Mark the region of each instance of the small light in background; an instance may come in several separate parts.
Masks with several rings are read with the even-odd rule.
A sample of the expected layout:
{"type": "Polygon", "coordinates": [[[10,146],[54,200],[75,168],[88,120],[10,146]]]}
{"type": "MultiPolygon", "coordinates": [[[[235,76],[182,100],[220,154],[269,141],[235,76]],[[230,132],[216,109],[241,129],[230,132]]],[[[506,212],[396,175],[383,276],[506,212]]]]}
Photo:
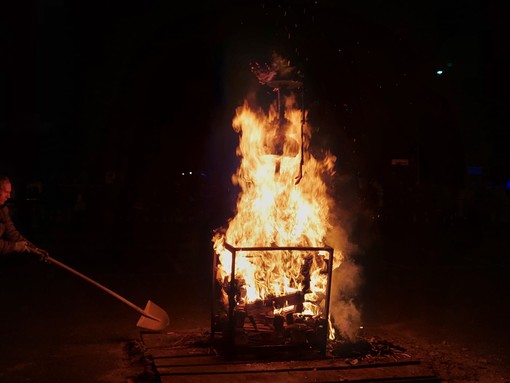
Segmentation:
{"type": "Polygon", "coordinates": [[[438,75],[442,75],[443,74],[443,70],[437,70],[436,73],[438,75]]]}
{"type": "Polygon", "coordinates": [[[510,190],[510,180],[507,181],[505,186],[507,190],[510,190]]]}

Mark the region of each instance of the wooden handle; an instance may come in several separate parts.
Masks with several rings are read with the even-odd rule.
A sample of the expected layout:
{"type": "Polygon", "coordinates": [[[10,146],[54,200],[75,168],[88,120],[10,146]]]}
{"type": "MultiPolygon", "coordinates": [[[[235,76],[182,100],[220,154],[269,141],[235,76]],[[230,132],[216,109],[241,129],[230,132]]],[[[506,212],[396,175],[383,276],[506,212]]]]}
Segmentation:
{"type": "Polygon", "coordinates": [[[118,294],[97,282],[79,272],[57,260],[49,256],[46,256],[45,259],[52,263],[57,265],[78,276],[82,278],[103,290],[114,297],[118,299],[129,306],[134,309],[142,315],[150,318],[159,321],[159,319],[148,314],[142,309],[126,299],[118,294]]]}

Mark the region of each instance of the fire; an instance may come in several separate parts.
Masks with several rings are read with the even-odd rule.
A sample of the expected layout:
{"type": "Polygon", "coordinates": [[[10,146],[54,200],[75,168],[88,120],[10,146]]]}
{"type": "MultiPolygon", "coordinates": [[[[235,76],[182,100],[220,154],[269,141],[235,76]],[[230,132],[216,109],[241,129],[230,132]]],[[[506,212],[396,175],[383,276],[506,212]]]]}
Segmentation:
{"type": "MultiPolygon", "coordinates": [[[[240,136],[236,154],[240,157],[240,164],[232,179],[233,183],[240,187],[235,215],[230,219],[227,226],[216,231],[212,239],[214,250],[218,258],[216,277],[220,284],[230,283],[232,262],[232,253],[224,244],[236,247],[267,247],[275,250],[237,251],[235,261],[235,276],[241,292],[235,304],[240,306],[263,300],[301,292],[303,296],[302,312],[296,313],[297,305],[293,302],[284,302],[272,312],[277,315],[293,312],[300,315],[319,316],[325,312],[325,299],[328,280],[328,263],[333,262],[332,269],[338,268],[343,260],[342,250],[334,247],[334,256],[332,261],[327,251],[281,250],[280,247],[320,247],[331,246],[326,241],[333,230],[332,213],[335,204],[327,182],[335,173],[336,157],[330,153],[319,159],[310,154],[311,128],[306,122],[307,112],[297,107],[295,95],[291,94],[285,97],[285,112],[284,121],[275,102],[267,111],[251,107],[247,101],[237,108],[232,124],[233,128],[240,136]]],[[[330,323],[330,339],[333,331],[330,323]]]]}

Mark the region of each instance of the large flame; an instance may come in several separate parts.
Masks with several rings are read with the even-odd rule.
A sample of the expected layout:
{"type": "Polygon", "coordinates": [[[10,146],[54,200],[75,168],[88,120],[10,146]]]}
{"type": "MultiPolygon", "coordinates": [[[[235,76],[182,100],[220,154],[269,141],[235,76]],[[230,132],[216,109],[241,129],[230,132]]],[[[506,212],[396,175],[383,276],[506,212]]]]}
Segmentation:
{"type": "MultiPolygon", "coordinates": [[[[285,122],[282,126],[275,103],[266,112],[261,109],[254,110],[247,102],[237,108],[232,126],[239,135],[237,154],[241,159],[240,164],[231,181],[240,188],[235,216],[229,220],[227,227],[216,231],[213,237],[214,250],[218,257],[217,278],[220,282],[230,281],[232,261],[232,253],[225,247],[225,243],[238,247],[328,247],[327,238],[333,228],[331,217],[335,201],[329,194],[330,190],[326,182],[335,172],[336,157],[329,152],[321,159],[314,158],[309,149],[312,132],[306,121],[306,112],[297,107],[294,96],[285,96],[285,122]],[[275,145],[284,149],[275,154],[275,145]]],[[[305,293],[304,314],[323,315],[327,285],[329,253],[323,250],[314,252],[288,250],[262,251],[240,251],[235,254],[235,278],[242,282],[243,295],[238,304],[253,302],[271,297],[276,297],[300,291],[305,293]]],[[[333,270],[337,268],[343,260],[342,249],[334,248],[333,270]]],[[[291,304],[278,310],[294,310],[291,304]]]]}

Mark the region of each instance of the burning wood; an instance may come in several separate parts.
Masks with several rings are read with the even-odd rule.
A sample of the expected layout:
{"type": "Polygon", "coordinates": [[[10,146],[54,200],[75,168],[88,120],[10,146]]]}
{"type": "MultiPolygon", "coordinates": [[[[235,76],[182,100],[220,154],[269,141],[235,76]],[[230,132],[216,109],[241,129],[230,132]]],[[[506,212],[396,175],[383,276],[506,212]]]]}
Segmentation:
{"type": "Polygon", "coordinates": [[[264,310],[268,308],[268,311],[274,312],[275,310],[286,311],[290,312],[289,305],[298,310],[296,311],[301,313],[304,300],[304,295],[300,292],[296,292],[294,293],[288,294],[276,297],[277,296],[270,296],[265,299],[246,304],[246,311],[251,313],[251,312],[264,310]]]}

